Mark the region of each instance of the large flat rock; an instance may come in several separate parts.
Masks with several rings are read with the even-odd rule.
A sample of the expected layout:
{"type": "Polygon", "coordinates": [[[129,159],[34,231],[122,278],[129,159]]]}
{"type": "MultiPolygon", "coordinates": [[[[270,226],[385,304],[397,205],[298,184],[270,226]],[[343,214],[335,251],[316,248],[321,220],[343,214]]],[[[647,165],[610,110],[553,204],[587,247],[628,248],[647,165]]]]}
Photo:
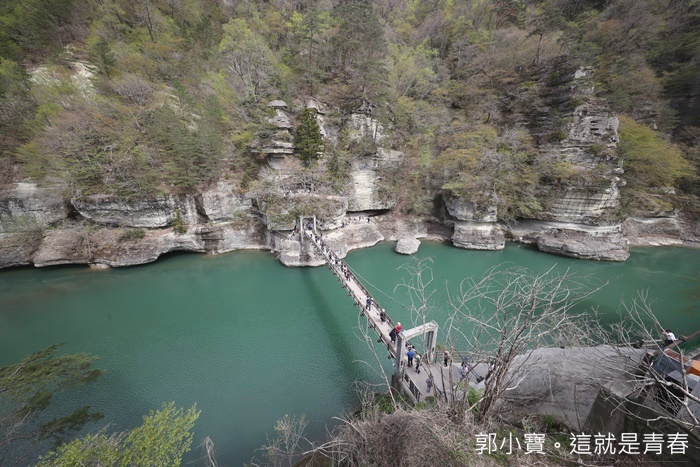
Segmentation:
{"type": "Polygon", "coordinates": [[[506,391],[504,397],[507,408],[506,415],[514,420],[520,421],[524,415],[535,414],[554,416],[561,423],[573,430],[580,431],[586,428],[584,424],[602,387],[623,397],[635,390],[632,376],[644,351],[627,348],[615,348],[608,346],[598,347],[546,348],[538,349],[529,354],[521,355],[515,358],[510,376],[510,389],[506,391]]]}
{"type": "Polygon", "coordinates": [[[189,196],[177,198],[169,195],[145,199],[126,200],[107,195],[93,195],[88,197],[72,199],[71,203],[81,216],[93,222],[103,225],[143,228],[159,228],[169,226],[179,216],[185,224],[195,224],[199,221],[196,204],[194,198],[189,196]]]}
{"type": "Polygon", "coordinates": [[[629,256],[628,246],[622,235],[614,235],[595,237],[589,236],[579,231],[567,230],[554,230],[540,234],[537,238],[537,246],[541,251],[554,254],[581,259],[585,259],[605,261],[625,261],[629,256]]]}

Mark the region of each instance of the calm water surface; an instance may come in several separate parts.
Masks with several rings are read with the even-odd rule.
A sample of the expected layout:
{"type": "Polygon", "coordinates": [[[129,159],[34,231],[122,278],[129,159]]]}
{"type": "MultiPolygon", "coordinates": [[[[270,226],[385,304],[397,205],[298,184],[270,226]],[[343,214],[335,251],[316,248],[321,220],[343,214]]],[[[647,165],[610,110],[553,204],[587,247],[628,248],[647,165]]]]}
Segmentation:
{"type": "MultiPolygon", "coordinates": [[[[321,436],[333,422],[332,417],[354,409],[355,400],[352,383],[357,380],[381,382],[375,370],[361,361],[375,361],[366,347],[357,337],[358,312],[327,268],[285,268],[266,252],[238,252],[220,256],[172,255],[150,265],[96,272],[83,267],[0,270],[0,366],[15,361],[32,352],[59,342],[66,342],[65,352],[87,352],[100,356],[98,366],[107,371],[98,383],[63,394],[55,405],[70,407],[88,404],[106,415],[93,429],[109,422],[113,430],[126,430],[140,423],[142,415],[169,400],[184,408],[196,403],[202,412],[196,426],[195,446],[208,434],[217,445],[217,456],[223,465],[237,466],[261,454],[255,451],[272,434],[275,421],[285,414],[307,415],[312,436],[321,436]]],[[[434,258],[436,321],[441,322],[446,286],[455,289],[463,277],[480,274],[487,268],[504,263],[527,266],[539,272],[555,266],[611,283],[595,295],[590,304],[613,316],[621,300],[635,297],[638,290],[647,290],[664,325],[684,335],[700,327],[700,250],[677,248],[635,249],[626,263],[603,263],[572,260],[540,253],[528,247],[510,244],[501,252],[462,251],[440,243],[422,243],[418,256],[434,258]]],[[[352,252],[346,261],[369,282],[369,288],[394,319],[409,322],[405,296],[393,289],[408,274],[399,267],[412,260],[393,252],[394,243],[384,243],[370,249],[352,252]]],[[[187,460],[195,460],[200,454],[195,448],[187,460]]]]}

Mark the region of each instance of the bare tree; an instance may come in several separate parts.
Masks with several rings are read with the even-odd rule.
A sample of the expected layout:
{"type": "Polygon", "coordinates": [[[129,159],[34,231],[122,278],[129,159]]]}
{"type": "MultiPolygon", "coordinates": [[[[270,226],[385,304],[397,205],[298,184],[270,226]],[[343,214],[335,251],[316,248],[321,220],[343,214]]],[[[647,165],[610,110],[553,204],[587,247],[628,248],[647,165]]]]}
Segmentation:
{"type": "Polygon", "coordinates": [[[449,300],[452,313],[448,323],[448,343],[456,350],[461,344],[479,360],[488,362],[483,395],[479,405],[479,418],[483,420],[489,417],[504,393],[518,384],[514,376],[523,377],[523,368],[532,363],[526,352],[540,347],[590,344],[589,326],[590,312],[576,312],[575,307],[602,286],[594,284],[591,278],[582,278],[569,271],[558,273],[552,268],[542,273],[536,273],[521,266],[504,269],[492,268],[479,280],[467,279],[461,283],[458,294],[449,300]],[[517,355],[527,356],[517,360],[517,369],[515,365],[517,355]]]}
{"type": "MultiPolygon", "coordinates": [[[[449,313],[441,332],[449,359],[469,359],[469,370],[484,384],[479,386],[483,396],[475,398],[474,385],[469,383],[469,378],[459,377],[451,369],[451,365],[446,369],[441,365],[439,375],[433,375],[434,367],[426,368],[443,396],[442,401],[452,407],[454,416],[462,418],[467,410],[478,405],[478,418],[483,421],[493,415],[506,391],[514,389],[529,371],[534,362],[529,351],[542,347],[554,347],[591,344],[592,339],[590,331],[595,315],[589,311],[576,311],[576,306],[604,285],[586,277],[580,277],[569,271],[558,273],[552,268],[539,274],[523,267],[497,267],[489,270],[479,279],[469,278],[463,280],[456,292],[448,292],[449,313]]],[[[398,287],[408,291],[412,320],[415,325],[424,324],[431,319],[433,293],[430,289],[433,278],[430,260],[422,260],[413,265],[403,266],[409,273],[410,278],[398,287]]]]}
{"type": "Polygon", "coordinates": [[[298,418],[292,415],[285,414],[282,418],[278,419],[274,428],[277,437],[269,440],[261,449],[269,463],[265,465],[284,466],[291,466],[295,465],[295,461],[303,450],[301,446],[302,442],[308,442],[304,436],[304,433],[308,423],[304,415],[298,418]]]}
{"type": "Polygon", "coordinates": [[[215,457],[215,447],[214,443],[208,435],[202,442],[199,446],[200,449],[202,449],[203,453],[202,461],[205,466],[210,467],[221,467],[215,457]]]}
{"type": "MultiPolygon", "coordinates": [[[[599,326],[599,333],[621,353],[630,348],[644,349],[639,359],[633,362],[637,369],[633,383],[636,390],[623,400],[618,400],[617,407],[627,415],[645,422],[669,422],[700,437],[700,399],[689,386],[689,369],[693,362],[678,341],[670,343],[660,338],[664,329],[654,312],[647,292],[641,291],[631,301],[622,303],[618,321],[607,327],[599,326]]],[[[610,395],[611,400],[616,395],[610,395]]]]}

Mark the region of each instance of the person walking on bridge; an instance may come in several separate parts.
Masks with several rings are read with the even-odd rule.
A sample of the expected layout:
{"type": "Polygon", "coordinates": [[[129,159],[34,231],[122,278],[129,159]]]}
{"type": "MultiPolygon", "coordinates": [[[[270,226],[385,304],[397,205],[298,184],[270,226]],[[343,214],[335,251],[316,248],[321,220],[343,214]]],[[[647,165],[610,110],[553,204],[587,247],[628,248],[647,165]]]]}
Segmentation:
{"type": "Polygon", "coordinates": [[[412,346],[409,346],[407,354],[408,360],[408,367],[412,367],[413,365],[413,361],[416,354],[416,353],[412,346]]]}
{"type": "Polygon", "coordinates": [[[402,327],[400,322],[398,322],[396,326],[391,330],[389,334],[392,344],[394,344],[398,335],[401,331],[402,327]]]}

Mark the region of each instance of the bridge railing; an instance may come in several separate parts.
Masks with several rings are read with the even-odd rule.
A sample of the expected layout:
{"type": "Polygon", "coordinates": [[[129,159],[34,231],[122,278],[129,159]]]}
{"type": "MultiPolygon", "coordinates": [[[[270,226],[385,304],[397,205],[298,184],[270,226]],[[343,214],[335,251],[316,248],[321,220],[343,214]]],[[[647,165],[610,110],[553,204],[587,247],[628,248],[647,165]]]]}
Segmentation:
{"type": "Polygon", "coordinates": [[[416,402],[419,402],[421,397],[421,392],[410,377],[406,371],[404,371],[403,374],[403,379],[404,381],[407,385],[411,393],[412,393],[416,400],[416,402]]]}

